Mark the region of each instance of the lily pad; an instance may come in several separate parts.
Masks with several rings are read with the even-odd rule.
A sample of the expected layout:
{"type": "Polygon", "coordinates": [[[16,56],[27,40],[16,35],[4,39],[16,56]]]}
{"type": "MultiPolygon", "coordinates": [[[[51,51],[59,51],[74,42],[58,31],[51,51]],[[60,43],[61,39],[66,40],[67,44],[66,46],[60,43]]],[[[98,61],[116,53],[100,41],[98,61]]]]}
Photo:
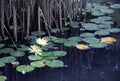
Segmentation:
{"type": "Polygon", "coordinates": [[[29,65],[36,67],[40,67],[38,68],[42,67],[45,67],[46,64],[44,62],[40,61],[34,61],[36,62],[33,62],[29,65]]]}
{"type": "Polygon", "coordinates": [[[102,16],[106,14],[98,10],[94,10],[92,13],[93,16],[102,16]]]}
{"type": "Polygon", "coordinates": [[[95,34],[87,32],[85,33],[80,34],[81,37],[94,37],[95,35],[95,34]]]}
{"type": "Polygon", "coordinates": [[[63,51],[53,51],[53,56],[55,57],[59,57],[64,56],[68,53],[67,52],[63,51]]]}
{"type": "Polygon", "coordinates": [[[87,23],[82,26],[87,30],[99,30],[98,26],[95,24],[91,23],[87,23]]]}
{"type": "Polygon", "coordinates": [[[107,30],[112,33],[116,33],[120,32],[120,29],[118,28],[112,28],[107,30]]]}
{"type": "Polygon", "coordinates": [[[120,9],[120,4],[114,4],[109,7],[116,9],[120,9]]]}
{"type": "Polygon", "coordinates": [[[3,48],[5,45],[6,44],[0,44],[0,48],[3,48]]]}
{"type": "Polygon", "coordinates": [[[60,60],[54,60],[52,61],[48,61],[47,60],[46,65],[53,68],[63,67],[64,65],[64,63],[60,60]]]}
{"type": "Polygon", "coordinates": [[[26,74],[25,73],[33,71],[35,68],[33,66],[29,65],[21,65],[19,66],[15,69],[19,72],[22,72],[22,74],[26,74]]]}
{"type": "Polygon", "coordinates": [[[78,42],[82,40],[82,38],[80,37],[71,37],[67,39],[70,41],[77,42],[78,42]]]}
{"type": "Polygon", "coordinates": [[[110,33],[108,31],[104,30],[99,30],[101,31],[96,31],[95,34],[97,35],[106,36],[104,35],[109,35],[110,33]]]}
{"type": "Polygon", "coordinates": [[[79,43],[78,42],[72,41],[68,41],[63,44],[68,47],[75,46],[79,43]]]}
{"type": "Polygon", "coordinates": [[[53,41],[56,43],[64,43],[68,40],[67,39],[61,38],[57,38],[57,39],[53,41]]]}
{"type": "Polygon", "coordinates": [[[102,29],[106,29],[111,28],[111,25],[107,24],[101,24],[97,26],[102,29]]]}
{"type": "Polygon", "coordinates": [[[11,56],[20,57],[24,56],[26,54],[24,52],[20,51],[14,51],[10,53],[11,56]]]}
{"type": "Polygon", "coordinates": [[[28,51],[29,47],[25,45],[20,45],[20,49],[19,47],[18,50],[23,51],[28,51]]]}
{"type": "Polygon", "coordinates": [[[42,58],[43,57],[36,55],[38,56],[34,55],[30,55],[29,57],[28,55],[29,60],[41,60],[42,58]]]}
{"type": "Polygon", "coordinates": [[[88,46],[90,46],[94,48],[103,48],[107,46],[107,44],[99,42],[97,43],[92,43],[88,46]]]}
{"type": "Polygon", "coordinates": [[[110,14],[114,12],[112,9],[101,9],[102,12],[108,14],[110,14]]]}
{"type": "MultiPolygon", "coordinates": [[[[30,33],[32,34],[30,35],[37,36],[39,35],[38,31],[34,31],[30,33]]],[[[40,31],[40,35],[45,35],[46,33],[44,31],[40,31]]]]}
{"type": "Polygon", "coordinates": [[[9,53],[15,50],[11,48],[2,48],[4,49],[0,49],[0,52],[3,53],[9,53]]]}
{"type": "Polygon", "coordinates": [[[33,36],[31,35],[27,37],[24,38],[28,40],[33,40],[37,39],[37,36],[33,36]]]}
{"type": "Polygon", "coordinates": [[[6,65],[4,63],[0,62],[0,67],[4,67],[6,65]]]}
{"type": "Polygon", "coordinates": [[[98,43],[100,40],[94,37],[86,37],[88,38],[84,38],[83,41],[87,43],[98,43]]]}
{"type": "Polygon", "coordinates": [[[79,25],[80,23],[76,21],[73,21],[72,24],[72,28],[79,28],[80,26],[79,25]]]}
{"type": "Polygon", "coordinates": [[[4,36],[2,40],[2,36],[0,36],[0,41],[4,41],[10,39],[6,36],[4,36]]]}
{"type": "Polygon", "coordinates": [[[112,18],[108,16],[102,16],[98,17],[98,19],[106,21],[107,20],[112,20],[112,18]]]}
{"type": "Polygon", "coordinates": [[[10,63],[15,61],[16,59],[16,58],[12,56],[8,56],[6,57],[0,58],[0,62],[5,63],[10,63]]]}
{"type": "Polygon", "coordinates": [[[7,79],[7,77],[5,76],[0,76],[0,81],[6,81],[7,79]]]}
{"type": "Polygon", "coordinates": [[[42,38],[46,39],[44,40],[52,41],[57,39],[57,37],[53,36],[47,36],[42,38]]]}
{"type": "Polygon", "coordinates": [[[52,28],[51,31],[53,33],[61,32],[60,31],[60,29],[56,28],[52,28]]]}

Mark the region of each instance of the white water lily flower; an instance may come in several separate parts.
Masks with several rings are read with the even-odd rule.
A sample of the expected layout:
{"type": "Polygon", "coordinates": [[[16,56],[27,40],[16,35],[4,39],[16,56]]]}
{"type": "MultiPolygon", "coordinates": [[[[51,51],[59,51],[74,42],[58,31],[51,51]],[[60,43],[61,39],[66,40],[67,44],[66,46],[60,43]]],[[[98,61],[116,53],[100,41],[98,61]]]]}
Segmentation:
{"type": "Polygon", "coordinates": [[[37,39],[36,40],[37,44],[44,46],[48,44],[47,42],[49,42],[43,38],[41,38],[43,39],[39,38],[37,39]]]}
{"type": "Polygon", "coordinates": [[[22,74],[25,74],[27,72],[23,71],[22,70],[22,74]]]}
{"type": "Polygon", "coordinates": [[[41,55],[42,53],[42,51],[39,46],[35,45],[32,45],[30,49],[29,49],[31,53],[35,53],[35,55],[41,55]]]}

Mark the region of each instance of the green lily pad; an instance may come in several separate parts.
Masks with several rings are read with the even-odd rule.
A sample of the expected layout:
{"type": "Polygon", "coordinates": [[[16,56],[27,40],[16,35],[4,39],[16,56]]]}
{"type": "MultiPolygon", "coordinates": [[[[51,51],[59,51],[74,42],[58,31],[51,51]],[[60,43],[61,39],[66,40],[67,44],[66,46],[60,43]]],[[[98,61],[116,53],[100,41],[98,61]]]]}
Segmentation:
{"type": "Polygon", "coordinates": [[[61,38],[57,38],[57,39],[53,41],[56,43],[64,43],[68,40],[67,39],[61,38]]]}
{"type": "Polygon", "coordinates": [[[46,67],[45,66],[44,62],[38,61],[34,61],[36,62],[33,62],[29,65],[36,67],[40,67],[38,68],[42,67],[46,67]]]}
{"type": "Polygon", "coordinates": [[[83,37],[94,37],[95,35],[95,34],[87,32],[85,33],[81,33],[80,36],[83,37]]]}
{"type": "Polygon", "coordinates": [[[31,35],[27,37],[24,38],[28,40],[33,40],[37,39],[37,36],[33,36],[31,35]]]}
{"type": "Polygon", "coordinates": [[[43,58],[41,56],[37,55],[38,56],[34,55],[30,55],[29,57],[28,55],[29,60],[41,60],[43,58]]]}
{"type": "Polygon", "coordinates": [[[64,65],[64,63],[60,60],[54,60],[52,61],[48,61],[47,60],[46,65],[53,68],[63,67],[64,65]]]}
{"type": "Polygon", "coordinates": [[[107,30],[112,33],[116,33],[120,32],[120,29],[118,28],[112,28],[107,30]]]}
{"type": "Polygon", "coordinates": [[[2,41],[5,40],[3,41],[10,39],[6,36],[4,36],[2,40],[2,36],[0,36],[0,41],[2,41]]]}
{"type": "Polygon", "coordinates": [[[104,35],[109,35],[110,33],[108,31],[104,30],[99,30],[101,31],[96,31],[95,34],[97,35],[106,36],[104,35]]]}
{"type": "Polygon", "coordinates": [[[86,23],[86,25],[85,23],[83,27],[87,30],[92,30],[90,31],[95,30],[99,30],[98,26],[96,24],[90,23],[86,23]]]}
{"type": "Polygon", "coordinates": [[[16,59],[16,58],[11,56],[7,56],[7,57],[0,58],[0,62],[5,63],[10,63],[15,61],[16,59]]]}
{"type": "Polygon", "coordinates": [[[5,45],[6,44],[0,44],[0,48],[3,48],[5,45]]]}
{"type": "Polygon", "coordinates": [[[102,22],[102,24],[106,24],[111,25],[115,23],[112,21],[104,21],[106,22],[102,22]]]}
{"type": "Polygon", "coordinates": [[[99,43],[92,43],[88,46],[90,46],[94,48],[103,48],[107,46],[105,43],[97,42],[99,43]]]}
{"type": "Polygon", "coordinates": [[[21,65],[19,66],[15,69],[19,72],[22,72],[22,74],[26,74],[25,73],[33,71],[35,68],[33,66],[29,65],[21,65]]]}
{"type": "Polygon", "coordinates": [[[75,46],[79,43],[78,42],[72,41],[68,41],[63,44],[68,47],[75,46]]]}
{"type": "Polygon", "coordinates": [[[55,45],[56,44],[51,43],[47,45],[41,47],[42,50],[47,50],[51,48],[53,49],[55,45]]]}
{"type": "Polygon", "coordinates": [[[60,29],[56,28],[52,28],[51,31],[53,33],[61,32],[60,31],[60,29]]]}
{"type": "Polygon", "coordinates": [[[0,81],[6,81],[7,79],[7,77],[5,76],[0,76],[0,81]]]}
{"type": "Polygon", "coordinates": [[[111,28],[111,25],[107,24],[99,24],[98,27],[102,29],[106,29],[111,28]]]}
{"type": "Polygon", "coordinates": [[[71,37],[67,39],[70,41],[77,42],[78,42],[82,40],[82,38],[80,37],[71,37]]]}
{"type": "Polygon", "coordinates": [[[4,67],[6,65],[4,63],[0,62],[0,67],[4,67]]]}
{"type": "Polygon", "coordinates": [[[57,39],[57,37],[53,36],[45,36],[47,37],[42,37],[45,39],[49,41],[52,41],[57,39]]]}
{"type": "Polygon", "coordinates": [[[67,52],[63,51],[53,51],[53,56],[55,57],[59,57],[64,56],[68,53],[67,52]]]}
{"type": "Polygon", "coordinates": [[[107,20],[112,20],[112,18],[108,16],[100,16],[102,17],[98,17],[98,19],[106,21],[107,20]]]}
{"type": "Polygon", "coordinates": [[[103,22],[105,21],[97,18],[94,19],[91,19],[90,21],[95,23],[98,24],[103,22]]]}
{"type": "Polygon", "coordinates": [[[114,4],[109,7],[116,9],[120,9],[120,4],[114,4]]]}
{"type": "Polygon", "coordinates": [[[86,37],[88,38],[84,38],[83,41],[87,43],[98,43],[100,40],[94,37],[86,37]]]}
{"type": "Polygon", "coordinates": [[[43,52],[41,56],[44,57],[52,57],[53,56],[53,52],[43,52]]]}
{"type": "Polygon", "coordinates": [[[9,53],[15,50],[11,48],[2,48],[4,49],[0,49],[0,52],[3,53],[9,53]]]}
{"type": "Polygon", "coordinates": [[[25,45],[20,45],[20,49],[19,47],[18,50],[23,51],[28,51],[29,47],[25,45]]]}
{"type": "MultiPolygon", "coordinates": [[[[39,35],[38,31],[34,31],[30,33],[32,34],[30,35],[37,36],[39,35]]],[[[45,35],[46,33],[44,31],[40,31],[40,35],[45,35]]]]}
{"type": "Polygon", "coordinates": [[[114,12],[112,9],[101,9],[102,12],[108,14],[110,14],[114,12]]]}
{"type": "Polygon", "coordinates": [[[79,28],[80,26],[79,25],[80,23],[76,21],[73,21],[72,24],[72,28],[79,28]]]}
{"type": "Polygon", "coordinates": [[[20,51],[14,51],[10,53],[11,56],[20,57],[24,56],[26,54],[24,52],[20,51]]]}
{"type": "Polygon", "coordinates": [[[94,10],[92,13],[93,16],[102,16],[106,14],[98,10],[94,10]]]}

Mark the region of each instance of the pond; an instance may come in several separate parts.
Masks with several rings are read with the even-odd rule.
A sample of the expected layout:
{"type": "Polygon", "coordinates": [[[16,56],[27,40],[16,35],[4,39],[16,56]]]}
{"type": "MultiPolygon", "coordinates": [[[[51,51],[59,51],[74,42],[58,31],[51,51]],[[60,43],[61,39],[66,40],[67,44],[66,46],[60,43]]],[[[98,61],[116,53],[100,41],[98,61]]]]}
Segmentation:
{"type": "MultiPolygon", "coordinates": [[[[63,42],[63,38],[62,41],[56,41],[56,42],[60,42],[60,44],[57,44],[59,48],[59,50],[64,51],[68,52],[67,53],[65,56],[58,58],[64,62],[64,67],[52,68],[49,67],[37,68],[33,71],[29,72],[25,74],[20,72],[17,72],[15,67],[11,64],[7,64],[4,68],[0,68],[0,71],[3,71],[3,73],[7,78],[7,80],[5,81],[119,81],[120,79],[120,53],[120,36],[119,27],[116,27],[115,31],[111,30],[108,31],[113,32],[115,32],[115,33],[109,34],[109,32],[107,31],[97,33],[98,29],[97,30],[93,28],[94,29],[89,29],[87,26],[92,24],[88,23],[84,25],[84,26],[87,32],[90,31],[90,33],[91,33],[95,32],[97,38],[105,37],[107,36],[116,38],[117,41],[114,42],[107,45],[106,44],[101,46],[100,44],[100,46],[97,44],[93,45],[92,44],[90,49],[88,48],[84,50],[77,49],[75,46],[68,47],[64,45],[68,45],[69,46],[71,44],[61,44],[61,42],[63,42]],[[116,29],[118,30],[116,34],[116,32],[116,29]],[[108,34],[105,33],[108,32],[108,34]],[[103,36],[100,35],[102,34],[103,36]],[[91,31],[92,30],[94,31],[91,31]]],[[[81,35],[79,34],[85,33],[81,31],[80,32],[81,24],[79,28],[73,28],[71,33],[71,31],[69,31],[65,32],[61,37],[65,38],[67,39],[67,38],[75,36],[77,37],[81,35]]],[[[28,55],[26,55],[23,57],[17,58],[18,61],[20,61],[20,64],[27,64],[32,61],[28,61],[28,55]]],[[[85,39],[81,42],[78,43],[83,43],[87,44],[85,42],[89,43],[97,41],[95,40],[97,39],[89,41],[83,37],[85,39]]],[[[89,39],[93,38],[95,36],[90,36],[89,39]]],[[[104,17],[109,20],[109,18],[105,16],[104,17]]],[[[77,42],[77,38],[75,39],[70,39],[72,40],[76,40],[77,42]]],[[[58,37],[60,37],[59,35],[55,34],[58,37]]],[[[120,1],[118,1],[116,0],[115,3],[120,1]]],[[[97,22],[93,20],[93,22],[94,22],[96,23],[97,22]]],[[[117,24],[113,25],[111,26],[117,26],[115,25],[117,24]]],[[[110,1],[108,0],[103,0],[106,1],[110,1]]],[[[94,35],[92,34],[87,34],[90,35],[94,35]]],[[[93,23],[92,26],[94,27],[93,23]]],[[[72,42],[68,42],[71,43],[72,45],[72,42]]],[[[82,35],[85,36],[87,35],[82,35]]],[[[98,19],[100,19],[99,17],[98,19]]],[[[104,23],[103,21],[102,23],[104,23]]],[[[8,40],[7,42],[9,42],[8,40]]],[[[99,43],[98,41],[97,43],[99,43]]],[[[100,22],[101,24],[101,21],[100,22]]],[[[98,25],[98,22],[97,23],[98,25]]],[[[108,24],[107,25],[108,27],[108,24]]],[[[104,27],[103,28],[104,30],[104,27]]]]}

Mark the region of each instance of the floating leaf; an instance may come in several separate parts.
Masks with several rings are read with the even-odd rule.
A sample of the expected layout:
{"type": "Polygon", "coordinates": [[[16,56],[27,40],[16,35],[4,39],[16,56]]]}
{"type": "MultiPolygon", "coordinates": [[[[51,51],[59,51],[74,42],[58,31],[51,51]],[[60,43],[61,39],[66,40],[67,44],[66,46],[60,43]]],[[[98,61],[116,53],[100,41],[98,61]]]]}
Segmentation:
{"type": "Polygon", "coordinates": [[[68,41],[64,43],[64,45],[69,47],[74,46],[76,46],[78,43],[74,41],[68,41]]]}
{"type": "Polygon", "coordinates": [[[117,41],[117,39],[112,37],[103,37],[102,39],[101,37],[101,42],[108,44],[109,44],[113,43],[117,41]]]}
{"type": "Polygon", "coordinates": [[[92,13],[93,16],[102,16],[106,14],[102,12],[101,12],[98,10],[94,10],[92,13]]]}
{"type": "Polygon", "coordinates": [[[20,45],[20,49],[19,47],[18,50],[23,51],[28,51],[29,47],[25,45],[20,45]]]}
{"type": "Polygon", "coordinates": [[[96,31],[95,34],[97,35],[106,36],[104,35],[109,35],[110,33],[108,31],[104,30],[99,30],[101,31],[96,31]]]}
{"type": "Polygon", "coordinates": [[[42,38],[46,39],[44,40],[52,41],[57,39],[57,37],[53,36],[47,36],[42,38]]]}
{"type": "Polygon", "coordinates": [[[54,60],[52,61],[48,61],[47,60],[46,65],[53,68],[62,67],[64,66],[64,63],[60,60],[54,60]]]}
{"type": "Polygon", "coordinates": [[[15,61],[16,59],[16,58],[11,56],[7,56],[7,57],[0,58],[0,62],[5,63],[10,63],[15,61]]]}
{"type": "Polygon", "coordinates": [[[60,29],[56,28],[52,28],[51,31],[53,33],[61,32],[60,31],[60,29]]]}
{"type": "Polygon", "coordinates": [[[95,24],[91,23],[87,23],[82,26],[87,30],[99,30],[98,26],[95,24]]]}
{"type": "Polygon", "coordinates": [[[97,18],[100,20],[104,20],[104,21],[108,20],[112,20],[112,18],[108,16],[101,16],[97,18]]]}
{"type": "Polygon", "coordinates": [[[35,55],[31,55],[27,57],[30,59],[28,60],[38,60],[42,59],[42,57],[38,55],[37,56],[35,55]]]}
{"type": "Polygon", "coordinates": [[[94,48],[103,48],[107,46],[105,43],[97,42],[99,43],[92,43],[88,46],[90,46],[94,48]]]}
{"type": "Polygon", "coordinates": [[[4,67],[6,65],[4,63],[0,62],[0,67],[4,67]]]}
{"type": "Polygon", "coordinates": [[[19,72],[22,72],[22,74],[26,74],[25,73],[33,71],[35,68],[33,66],[27,65],[21,65],[19,66],[15,69],[19,72]]]}
{"type": "Polygon", "coordinates": [[[120,29],[118,28],[113,28],[106,30],[112,33],[116,33],[120,32],[120,29]]]}
{"type": "Polygon", "coordinates": [[[0,52],[3,53],[9,53],[15,50],[11,48],[2,48],[4,49],[0,49],[0,52]]]}
{"type": "Polygon", "coordinates": [[[5,45],[6,44],[0,44],[0,48],[3,48],[5,45]]]}
{"type": "Polygon", "coordinates": [[[102,29],[112,28],[111,27],[111,25],[107,24],[99,24],[98,27],[102,29]]]}
{"type": "Polygon", "coordinates": [[[61,38],[57,38],[57,39],[53,41],[56,43],[64,43],[68,40],[67,39],[61,38]]]}
{"type": "Polygon", "coordinates": [[[95,34],[87,32],[85,33],[80,34],[81,37],[94,37],[95,35],[95,34]]]}
{"type": "Polygon", "coordinates": [[[34,61],[36,62],[32,62],[31,65],[32,66],[41,68],[39,67],[45,67],[46,64],[44,62],[40,61],[34,61]]]}
{"type": "Polygon", "coordinates": [[[53,49],[55,45],[56,44],[50,43],[49,44],[41,47],[42,50],[47,50],[51,48],[53,49]]]}
{"type": "Polygon", "coordinates": [[[110,14],[114,12],[112,9],[101,9],[102,12],[108,14],[110,14]]]}
{"type": "Polygon", "coordinates": [[[7,78],[6,76],[0,76],[0,81],[4,81],[8,79],[7,78]]]}
{"type": "Polygon", "coordinates": [[[82,40],[82,38],[80,37],[71,37],[67,39],[70,41],[77,42],[78,42],[82,40]]]}
{"type": "Polygon", "coordinates": [[[0,41],[4,41],[9,39],[7,38],[9,37],[5,36],[3,38],[2,40],[2,36],[0,36],[0,41]]]}
{"type": "Polygon", "coordinates": [[[37,36],[33,36],[31,35],[27,37],[24,38],[28,40],[33,40],[37,39],[37,36]]]}
{"type": "Polygon", "coordinates": [[[88,38],[84,38],[83,41],[87,43],[98,43],[99,41],[100,40],[94,37],[86,37],[88,38]]]}
{"type": "Polygon", "coordinates": [[[109,7],[116,9],[120,9],[120,4],[114,4],[109,7]]]}
{"type": "Polygon", "coordinates": [[[85,50],[90,48],[88,47],[90,46],[82,44],[78,44],[77,46],[76,44],[76,48],[81,50],[85,50]]]}
{"type": "Polygon", "coordinates": [[[64,51],[53,51],[53,55],[54,57],[58,57],[65,56],[67,53],[64,51]]]}
{"type": "Polygon", "coordinates": [[[75,28],[79,28],[80,26],[79,25],[80,23],[76,21],[73,21],[72,23],[72,27],[75,28]]]}
{"type": "MultiPolygon", "coordinates": [[[[37,31],[33,31],[35,32],[31,32],[31,35],[35,36],[39,36],[39,32],[37,31]]],[[[40,35],[45,35],[46,33],[42,31],[40,31],[40,35]]]]}
{"type": "Polygon", "coordinates": [[[11,56],[20,57],[24,56],[26,54],[24,52],[20,51],[14,51],[10,53],[11,56]]]}

